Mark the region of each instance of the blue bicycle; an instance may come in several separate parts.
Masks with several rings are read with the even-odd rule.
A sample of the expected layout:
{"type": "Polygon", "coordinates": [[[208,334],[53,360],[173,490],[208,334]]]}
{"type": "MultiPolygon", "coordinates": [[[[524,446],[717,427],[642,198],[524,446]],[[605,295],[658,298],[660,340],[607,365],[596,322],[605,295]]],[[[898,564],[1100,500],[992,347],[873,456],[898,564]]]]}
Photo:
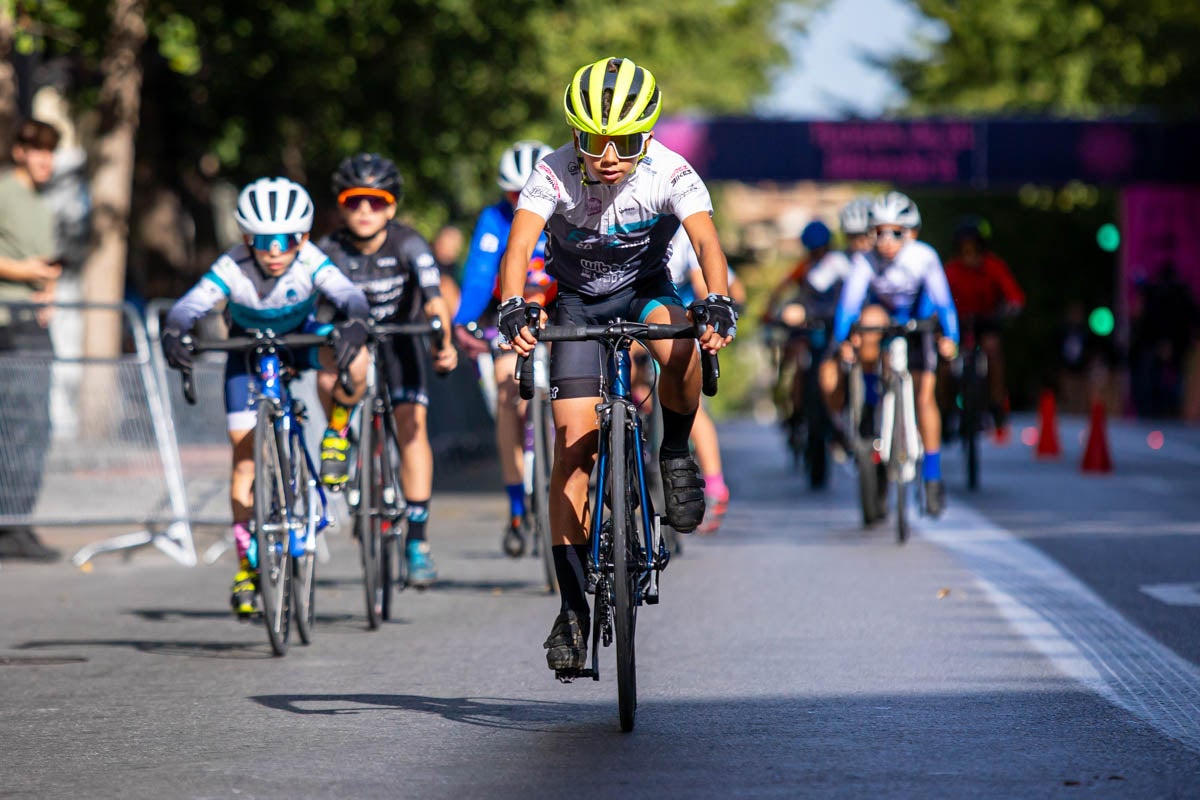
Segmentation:
{"type": "MultiPolygon", "coordinates": [[[[637,701],[635,650],[636,607],[659,602],[659,576],[670,560],[670,549],[664,545],[660,516],[656,513],[648,489],[644,457],[644,433],[638,409],[631,397],[631,346],[650,340],[697,338],[705,329],[704,306],[693,306],[695,324],[660,325],[617,320],[605,325],[550,326],[537,330],[542,309],[534,305],[529,308],[529,327],[542,342],[599,340],[607,352],[605,372],[601,375],[601,402],[596,406],[600,428],[590,544],[588,592],[594,595],[591,669],[558,672],[557,676],[563,682],[586,677],[599,681],[598,645],[601,640],[606,648],[616,641],[619,712],[621,729],[629,732],[634,726],[637,701]]],[[[719,367],[716,356],[702,352],[703,390],[709,396],[716,394],[719,367]]],[[[518,364],[521,397],[529,400],[534,390],[532,361],[522,357],[518,364]]]]}
{"type": "MultiPolygon", "coordinates": [[[[288,384],[297,375],[282,356],[290,350],[329,344],[329,336],[309,333],[278,335],[267,328],[224,340],[190,340],[194,352],[244,353],[257,380],[257,418],[254,433],[254,494],[253,537],[247,557],[259,576],[258,589],[270,646],[277,657],[287,654],[292,618],[303,644],[312,642],[315,617],[315,590],[316,536],[329,525],[325,493],[316,479],[314,463],[305,446],[303,424],[307,414],[302,402],[291,395],[288,384]]],[[[196,402],[192,373],[183,372],[183,392],[189,404],[196,402]]],[[[344,389],[349,379],[344,372],[340,379],[344,389]]]]}

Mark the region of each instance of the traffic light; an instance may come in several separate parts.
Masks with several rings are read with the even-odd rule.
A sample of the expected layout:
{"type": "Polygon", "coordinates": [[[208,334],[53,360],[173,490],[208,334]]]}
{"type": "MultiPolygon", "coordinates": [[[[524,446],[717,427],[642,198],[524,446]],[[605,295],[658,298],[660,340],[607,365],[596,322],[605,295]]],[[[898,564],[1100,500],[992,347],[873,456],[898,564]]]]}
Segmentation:
{"type": "Polygon", "coordinates": [[[1098,230],[1096,236],[1097,243],[1101,250],[1111,253],[1116,251],[1120,245],[1121,235],[1116,225],[1109,223],[1104,223],[1098,230]]]}

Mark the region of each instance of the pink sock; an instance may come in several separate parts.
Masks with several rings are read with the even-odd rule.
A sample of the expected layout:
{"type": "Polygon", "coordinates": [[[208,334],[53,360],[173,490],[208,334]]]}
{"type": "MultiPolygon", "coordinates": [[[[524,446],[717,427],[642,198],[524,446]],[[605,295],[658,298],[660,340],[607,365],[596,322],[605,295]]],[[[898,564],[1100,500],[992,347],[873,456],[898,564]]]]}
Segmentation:
{"type": "Polygon", "coordinates": [[[232,526],[232,531],[239,560],[246,558],[251,539],[251,535],[245,522],[235,522],[232,526]]]}
{"type": "Polygon", "coordinates": [[[723,473],[716,473],[718,474],[704,476],[705,484],[705,493],[710,496],[718,499],[722,501],[727,501],[729,496],[729,491],[723,477],[723,473]]]}

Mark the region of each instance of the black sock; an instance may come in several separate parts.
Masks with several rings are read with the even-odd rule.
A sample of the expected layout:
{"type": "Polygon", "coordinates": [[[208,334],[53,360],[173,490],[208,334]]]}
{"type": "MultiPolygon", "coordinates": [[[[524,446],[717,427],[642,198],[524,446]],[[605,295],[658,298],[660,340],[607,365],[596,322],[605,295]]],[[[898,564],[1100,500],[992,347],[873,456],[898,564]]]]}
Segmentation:
{"type": "Polygon", "coordinates": [[[423,501],[407,501],[406,516],[408,525],[407,536],[407,541],[426,541],[426,527],[429,516],[429,508],[430,500],[423,501]]]}
{"type": "Polygon", "coordinates": [[[663,435],[660,447],[660,459],[677,458],[689,455],[690,451],[689,446],[690,434],[696,414],[695,410],[688,413],[678,413],[664,406],[661,410],[663,423],[663,435]]]}
{"type": "Polygon", "coordinates": [[[586,594],[587,578],[586,569],[588,545],[553,545],[552,550],[556,573],[560,587],[561,603],[561,611],[573,611],[582,618],[590,618],[590,610],[586,594]]]}

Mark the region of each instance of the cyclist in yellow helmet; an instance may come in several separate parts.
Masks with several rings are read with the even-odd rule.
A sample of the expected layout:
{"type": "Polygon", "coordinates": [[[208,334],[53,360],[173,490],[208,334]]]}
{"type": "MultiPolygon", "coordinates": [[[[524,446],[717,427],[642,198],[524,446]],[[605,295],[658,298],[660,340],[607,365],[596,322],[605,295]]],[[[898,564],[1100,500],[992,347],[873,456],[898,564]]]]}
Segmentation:
{"type": "MultiPolygon", "coordinates": [[[[625,58],[606,58],[579,68],[566,89],[563,108],[574,135],[571,142],[542,158],[520,194],[500,272],[499,327],[504,346],[528,356],[537,341],[526,325],[525,272],[540,234],[547,230],[546,267],[560,287],[555,322],[562,325],[601,324],[615,318],[661,324],[686,324],[689,315],[669,278],[670,241],[681,224],[696,252],[708,290],[709,323],[700,345],[715,354],[735,336],[737,315],[729,292],[727,264],[711,217],[713,209],[707,188],[686,159],[655,141],[651,131],[661,111],[661,93],[650,71],[625,58]]],[[[557,342],[551,352],[550,380],[557,434],[550,497],[554,560],[562,597],[561,609],[546,643],[548,665],[555,670],[581,669],[585,664],[590,614],[587,598],[588,482],[597,447],[596,405],[600,397],[601,345],[594,342],[557,342]]],[[[687,444],[699,401],[701,376],[696,346],[687,340],[648,342],[662,369],[659,388],[663,417],[663,438],[660,454],[668,524],[683,533],[694,531],[705,515],[704,484],[687,444]]]]}

